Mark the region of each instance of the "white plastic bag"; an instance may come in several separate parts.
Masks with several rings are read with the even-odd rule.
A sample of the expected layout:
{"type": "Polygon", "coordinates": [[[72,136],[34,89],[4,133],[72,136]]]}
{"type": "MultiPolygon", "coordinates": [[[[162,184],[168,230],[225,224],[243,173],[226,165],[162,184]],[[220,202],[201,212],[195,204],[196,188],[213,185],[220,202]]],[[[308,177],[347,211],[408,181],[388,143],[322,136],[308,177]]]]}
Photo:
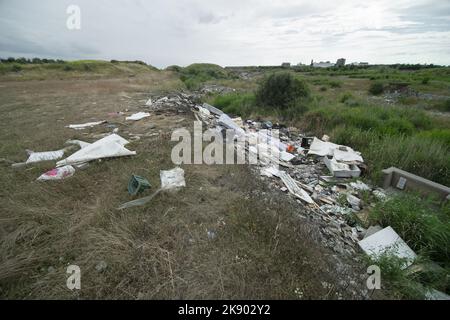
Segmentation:
{"type": "Polygon", "coordinates": [[[184,170],[178,167],[171,170],[161,170],[160,173],[161,185],[161,189],[165,190],[172,189],[180,187],[185,187],[186,185],[184,177],[184,170]]]}

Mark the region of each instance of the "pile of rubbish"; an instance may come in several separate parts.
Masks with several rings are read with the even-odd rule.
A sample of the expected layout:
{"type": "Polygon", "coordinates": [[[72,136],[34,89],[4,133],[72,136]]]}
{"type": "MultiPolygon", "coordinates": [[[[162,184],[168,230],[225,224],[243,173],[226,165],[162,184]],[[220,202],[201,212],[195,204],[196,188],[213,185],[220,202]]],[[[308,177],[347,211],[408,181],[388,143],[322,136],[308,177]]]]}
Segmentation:
{"type": "Polygon", "coordinates": [[[248,138],[256,137],[258,142],[256,146],[246,146],[246,153],[253,153],[258,156],[260,161],[253,167],[256,172],[273,187],[283,192],[289,192],[303,208],[302,213],[307,213],[307,218],[314,220],[320,224],[324,244],[339,253],[353,255],[356,251],[358,243],[365,237],[366,229],[359,223],[358,215],[364,218],[365,210],[374,204],[367,203],[367,199],[375,199],[385,200],[387,196],[382,189],[372,187],[359,180],[355,181],[366,168],[362,155],[350,147],[335,144],[329,141],[329,136],[320,138],[303,135],[295,127],[288,128],[279,124],[274,124],[269,121],[261,122],[250,120],[243,121],[240,117],[232,118],[215,107],[205,103],[201,106],[196,106],[193,113],[208,127],[220,131],[227,129],[233,129],[236,138],[244,136],[248,138]],[[269,151],[276,149],[278,157],[274,158],[269,151]],[[278,129],[278,137],[273,135],[274,129],[278,129]]]}
{"type": "MultiPolygon", "coordinates": [[[[408,268],[416,261],[417,255],[395,231],[392,227],[368,226],[367,214],[376,201],[386,201],[389,196],[383,189],[371,186],[357,179],[367,168],[360,152],[354,150],[350,147],[332,143],[325,134],[322,139],[303,135],[295,128],[287,128],[279,124],[274,124],[269,121],[261,122],[250,120],[243,121],[240,117],[232,118],[218,109],[206,103],[194,109],[196,117],[205,123],[207,127],[223,132],[224,129],[232,129],[236,140],[244,136],[248,138],[257,137],[257,145],[249,145],[244,148],[248,154],[255,153],[260,160],[254,168],[255,174],[259,174],[270,186],[283,192],[289,192],[302,207],[300,215],[308,219],[314,220],[320,227],[322,243],[339,254],[354,258],[358,247],[366,254],[374,259],[386,254],[394,255],[404,261],[403,268],[408,268]],[[276,158],[267,150],[276,150],[276,158]],[[278,129],[277,134],[273,135],[273,129],[278,129]]],[[[427,294],[427,299],[450,299],[446,294],[432,289],[427,294]]]]}
{"type": "Polygon", "coordinates": [[[183,93],[174,93],[169,95],[163,96],[157,96],[149,98],[146,102],[144,107],[150,109],[156,113],[161,112],[187,113],[195,106],[194,97],[190,95],[183,93]]]}

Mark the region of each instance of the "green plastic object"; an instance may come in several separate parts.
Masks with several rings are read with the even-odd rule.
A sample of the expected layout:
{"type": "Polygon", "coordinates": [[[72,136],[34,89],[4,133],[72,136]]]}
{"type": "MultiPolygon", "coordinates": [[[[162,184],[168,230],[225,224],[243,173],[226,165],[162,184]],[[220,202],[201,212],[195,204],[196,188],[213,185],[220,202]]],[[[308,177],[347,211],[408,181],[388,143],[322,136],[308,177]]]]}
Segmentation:
{"type": "Polygon", "coordinates": [[[135,195],[151,187],[151,186],[148,180],[143,177],[135,175],[132,175],[130,180],[128,184],[128,191],[130,195],[135,195]]]}

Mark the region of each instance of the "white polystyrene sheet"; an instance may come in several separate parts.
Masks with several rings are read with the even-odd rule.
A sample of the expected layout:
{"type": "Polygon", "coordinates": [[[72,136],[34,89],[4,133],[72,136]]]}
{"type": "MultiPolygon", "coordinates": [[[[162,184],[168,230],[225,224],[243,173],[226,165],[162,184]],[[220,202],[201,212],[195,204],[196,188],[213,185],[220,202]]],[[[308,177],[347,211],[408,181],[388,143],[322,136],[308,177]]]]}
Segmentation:
{"type": "Polygon", "coordinates": [[[126,117],[126,120],[131,120],[136,121],[150,116],[150,113],[144,112],[140,112],[136,113],[130,116],[126,117]]]}
{"type": "Polygon", "coordinates": [[[272,166],[268,166],[260,169],[260,174],[263,176],[271,177],[275,176],[278,177],[280,173],[280,172],[276,167],[272,166]]]}
{"type": "Polygon", "coordinates": [[[91,122],[86,123],[82,124],[72,124],[66,127],[73,129],[80,130],[84,129],[88,127],[92,127],[106,122],[104,119],[103,121],[91,122]]]}
{"type": "Polygon", "coordinates": [[[280,159],[283,161],[288,162],[292,160],[294,157],[295,159],[295,155],[292,154],[288,152],[284,151],[280,152],[280,159]]]}
{"type": "Polygon", "coordinates": [[[324,142],[319,139],[315,137],[314,137],[309,150],[308,154],[313,154],[321,156],[332,155],[333,155],[333,150],[339,147],[339,145],[329,142],[324,142]]]}
{"type": "Polygon", "coordinates": [[[347,162],[354,162],[352,161],[364,162],[359,152],[355,152],[352,148],[346,147],[348,151],[344,151],[339,149],[335,149],[333,150],[333,154],[334,158],[338,161],[347,162]]]}
{"type": "Polygon", "coordinates": [[[417,256],[414,252],[393,229],[393,228],[389,226],[381,230],[358,242],[359,245],[364,252],[375,259],[384,253],[388,252],[393,254],[398,257],[406,259],[406,263],[404,267],[405,268],[412,264],[417,256]]]}
{"type": "Polygon", "coordinates": [[[161,185],[161,189],[165,190],[177,188],[181,187],[185,187],[186,185],[184,177],[184,170],[178,167],[171,170],[161,170],[160,173],[161,185]]]}
{"type": "Polygon", "coordinates": [[[67,158],[58,162],[57,161],[57,166],[61,166],[71,164],[77,164],[94,160],[104,158],[124,156],[134,155],[137,153],[134,151],[130,151],[123,146],[129,143],[129,142],[116,134],[111,134],[79,150],[67,158]]]}
{"type": "Polygon", "coordinates": [[[218,123],[224,126],[229,129],[233,129],[239,137],[240,136],[245,135],[245,131],[236,124],[228,115],[224,114],[222,114],[219,118],[218,123]]]}
{"type": "Polygon", "coordinates": [[[37,152],[30,152],[29,157],[26,162],[27,164],[32,163],[38,163],[36,162],[55,160],[62,158],[64,154],[64,150],[57,150],[57,151],[37,152]]]}

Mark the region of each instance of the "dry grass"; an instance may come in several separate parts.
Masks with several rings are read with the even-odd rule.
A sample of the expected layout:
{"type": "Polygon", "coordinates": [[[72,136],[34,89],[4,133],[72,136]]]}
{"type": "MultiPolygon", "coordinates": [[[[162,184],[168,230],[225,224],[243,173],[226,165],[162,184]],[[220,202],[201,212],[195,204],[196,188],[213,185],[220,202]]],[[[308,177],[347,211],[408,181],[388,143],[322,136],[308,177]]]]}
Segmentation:
{"type": "MultiPolygon", "coordinates": [[[[279,192],[268,188],[245,166],[185,166],[187,187],[175,193],[161,193],[145,206],[122,211],[114,209],[120,204],[130,199],[126,187],[130,174],[147,176],[155,191],[159,186],[159,170],[172,168],[170,153],[172,144],[164,134],[153,137],[144,137],[129,145],[129,149],[138,151],[136,156],[93,163],[67,180],[43,183],[35,180],[43,171],[51,168],[54,163],[45,163],[14,171],[6,162],[0,165],[0,297],[5,298],[121,299],[236,298],[299,298],[294,292],[297,287],[304,292],[303,298],[335,298],[338,293],[346,297],[353,297],[349,291],[337,290],[340,275],[336,275],[329,251],[322,248],[315,239],[319,231],[297,215],[300,206],[279,192]],[[66,269],[71,263],[81,267],[81,291],[69,291],[66,286],[66,269]],[[107,268],[100,272],[95,269],[100,261],[106,262],[107,268]],[[217,233],[214,239],[208,239],[207,230],[217,233]],[[332,289],[322,286],[323,280],[332,284],[332,289]]],[[[59,149],[67,139],[95,140],[92,135],[110,130],[102,126],[85,132],[66,129],[64,125],[104,119],[117,124],[123,137],[129,138],[129,133],[171,132],[174,127],[192,124],[192,115],[159,114],[132,124],[125,123],[124,119],[107,116],[110,111],[137,110],[149,93],[166,91],[178,87],[179,82],[171,73],[159,72],[145,77],[87,80],[0,82],[1,138],[0,157],[15,161],[26,160],[25,148],[42,151],[59,149]],[[174,120],[187,119],[181,123],[174,120]]]]}

